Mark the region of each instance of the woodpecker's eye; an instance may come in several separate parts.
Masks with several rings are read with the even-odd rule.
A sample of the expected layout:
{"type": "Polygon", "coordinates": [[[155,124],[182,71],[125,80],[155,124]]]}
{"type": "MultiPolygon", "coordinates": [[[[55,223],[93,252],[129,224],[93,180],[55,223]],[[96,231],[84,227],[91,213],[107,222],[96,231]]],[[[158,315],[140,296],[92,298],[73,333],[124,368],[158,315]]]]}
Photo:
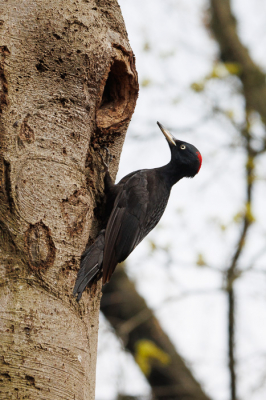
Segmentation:
{"type": "Polygon", "coordinates": [[[180,149],[183,150],[187,149],[186,148],[186,147],[183,143],[181,146],[180,144],[180,149]]]}

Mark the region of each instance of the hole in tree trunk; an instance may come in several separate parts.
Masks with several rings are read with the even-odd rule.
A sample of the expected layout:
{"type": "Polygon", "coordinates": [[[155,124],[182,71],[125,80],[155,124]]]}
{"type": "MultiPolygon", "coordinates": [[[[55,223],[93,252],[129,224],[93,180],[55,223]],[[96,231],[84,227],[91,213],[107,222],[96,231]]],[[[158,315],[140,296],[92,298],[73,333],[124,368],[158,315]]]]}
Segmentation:
{"type": "Polygon", "coordinates": [[[104,88],[102,88],[102,95],[96,115],[97,128],[112,130],[120,127],[123,123],[131,118],[136,102],[138,91],[137,78],[134,67],[131,71],[132,64],[127,57],[120,56],[119,59],[115,58],[110,68],[108,76],[104,83],[104,88]]]}
{"type": "Polygon", "coordinates": [[[112,109],[112,111],[116,111],[120,104],[118,103],[122,103],[125,99],[126,95],[126,88],[125,81],[127,81],[127,73],[125,65],[122,61],[115,61],[111,68],[105,85],[101,103],[100,109],[112,109]]]}

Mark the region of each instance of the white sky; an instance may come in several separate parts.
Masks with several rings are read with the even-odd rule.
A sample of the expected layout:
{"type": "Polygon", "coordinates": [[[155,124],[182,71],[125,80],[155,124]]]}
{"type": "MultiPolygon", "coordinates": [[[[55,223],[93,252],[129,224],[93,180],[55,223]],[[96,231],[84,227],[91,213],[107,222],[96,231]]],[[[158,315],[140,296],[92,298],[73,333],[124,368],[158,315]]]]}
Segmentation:
{"type": "MultiPolygon", "coordinates": [[[[205,77],[210,74],[217,56],[217,45],[205,28],[207,2],[203,0],[119,0],[128,32],[131,45],[136,57],[140,86],[139,97],[122,153],[118,179],[135,169],[159,167],[169,161],[169,150],[166,142],[156,124],[157,120],[170,129],[175,136],[192,143],[202,152],[203,164],[200,174],[192,180],[183,180],[174,187],[167,209],[159,225],[133,253],[127,261],[129,275],[134,280],[139,291],[154,310],[161,323],[207,393],[215,400],[227,400],[229,396],[229,378],[227,364],[227,307],[226,296],[222,289],[224,284],[223,272],[228,266],[236,246],[241,226],[233,218],[243,209],[245,202],[245,154],[241,147],[241,140],[227,117],[221,113],[213,113],[214,108],[233,114],[234,122],[241,123],[244,119],[244,102],[239,90],[241,86],[235,77],[228,76],[223,79],[212,79],[205,83],[205,91],[197,93],[190,89],[191,84],[204,82],[205,77]],[[209,267],[200,267],[195,264],[200,253],[209,267]],[[151,251],[151,242],[156,244],[157,250],[151,251]]],[[[266,225],[265,206],[266,156],[262,156],[257,166],[257,179],[254,191],[254,213],[256,220],[250,230],[243,255],[240,259],[239,268],[246,270],[236,282],[237,296],[236,301],[237,311],[236,320],[238,392],[240,400],[261,400],[266,398],[266,225]]],[[[112,400],[120,392],[136,395],[148,395],[149,388],[130,355],[123,353],[121,344],[114,337],[105,321],[101,318],[96,396],[97,400],[112,400]]],[[[266,71],[266,17],[264,0],[234,0],[233,9],[239,20],[239,33],[257,63],[266,71]]],[[[260,122],[254,115],[253,127],[258,143],[263,132],[260,122]]]]}

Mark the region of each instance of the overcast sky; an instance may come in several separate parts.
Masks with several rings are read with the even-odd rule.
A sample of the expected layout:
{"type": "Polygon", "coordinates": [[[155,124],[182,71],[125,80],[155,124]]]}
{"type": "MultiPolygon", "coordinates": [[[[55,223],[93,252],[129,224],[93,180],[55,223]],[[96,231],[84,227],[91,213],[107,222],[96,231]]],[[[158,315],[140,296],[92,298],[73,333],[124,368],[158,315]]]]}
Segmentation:
{"type": "MultiPolygon", "coordinates": [[[[208,21],[206,10],[209,3],[203,0],[119,0],[128,32],[131,45],[135,54],[140,86],[140,91],[136,109],[129,128],[121,158],[118,180],[135,169],[158,167],[168,162],[170,153],[166,142],[156,124],[157,120],[170,129],[177,138],[192,143],[202,152],[203,164],[200,173],[193,179],[184,179],[173,188],[167,210],[158,226],[130,256],[127,263],[129,276],[135,281],[138,289],[155,312],[161,323],[207,393],[215,400],[227,400],[229,396],[229,375],[227,365],[227,298],[224,290],[224,272],[229,265],[237,243],[241,226],[238,221],[245,206],[245,155],[239,134],[234,125],[245,121],[244,103],[238,78],[230,75],[222,65],[217,65],[218,47],[205,26],[208,21]],[[215,67],[219,79],[208,79],[215,67]],[[199,93],[192,87],[203,88],[199,93]]],[[[236,333],[239,388],[238,392],[240,400],[261,400],[266,398],[266,248],[265,244],[266,232],[265,199],[266,161],[265,156],[260,159],[256,169],[257,180],[255,185],[253,214],[256,220],[250,230],[243,254],[239,261],[239,268],[244,271],[236,283],[237,297],[236,333]]],[[[96,395],[98,400],[112,400],[119,391],[134,395],[148,395],[149,389],[130,356],[123,353],[119,342],[114,339],[109,327],[101,317],[96,395]],[[112,359],[112,369],[105,367],[112,359]]],[[[237,0],[232,4],[239,21],[239,33],[257,63],[266,71],[266,17],[264,0],[237,0]]],[[[259,141],[264,131],[258,116],[254,115],[252,120],[254,137],[259,141]]]]}

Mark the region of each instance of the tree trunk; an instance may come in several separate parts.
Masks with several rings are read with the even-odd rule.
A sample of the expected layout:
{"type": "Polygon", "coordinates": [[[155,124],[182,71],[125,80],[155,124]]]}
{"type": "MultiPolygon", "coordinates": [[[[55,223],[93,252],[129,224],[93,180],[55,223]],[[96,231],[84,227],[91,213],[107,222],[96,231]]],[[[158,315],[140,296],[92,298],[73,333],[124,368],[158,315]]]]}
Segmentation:
{"type": "Polygon", "coordinates": [[[0,10],[0,276],[0,388],[0,399],[94,399],[98,318],[101,287],[100,282],[84,294],[79,305],[71,296],[80,258],[89,237],[93,238],[98,231],[101,217],[100,207],[103,185],[100,153],[104,154],[104,146],[115,156],[110,172],[115,175],[126,130],[135,106],[138,89],[133,53],[130,48],[120,10],[116,0],[23,0],[1,1],[0,10]]]}

